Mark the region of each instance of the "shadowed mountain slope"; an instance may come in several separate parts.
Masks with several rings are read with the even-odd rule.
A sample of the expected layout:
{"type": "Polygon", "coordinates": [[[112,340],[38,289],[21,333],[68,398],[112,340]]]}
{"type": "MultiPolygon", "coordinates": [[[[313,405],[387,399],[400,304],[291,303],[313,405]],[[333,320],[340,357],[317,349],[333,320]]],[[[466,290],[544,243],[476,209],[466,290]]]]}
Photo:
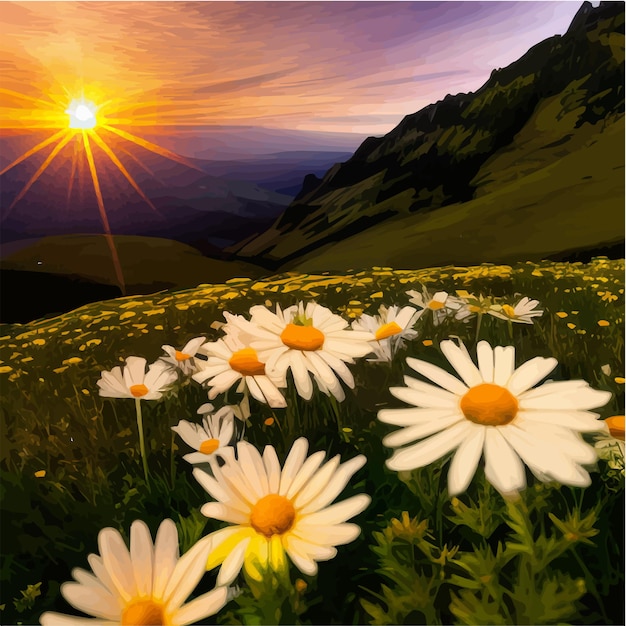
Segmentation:
{"type": "Polygon", "coordinates": [[[585,2],[565,35],[544,40],[507,68],[497,70],[476,93],[452,95],[409,116],[383,138],[368,138],[347,162],[335,165],[320,179],[308,177],[301,192],[269,230],[238,247],[237,254],[270,267],[296,267],[310,269],[336,269],[394,263],[398,267],[412,267],[435,262],[469,262],[526,259],[597,247],[623,240],[623,209],[624,3],[602,3],[596,8],[585,2]],[[453,255],[441,258],[441,244],[452,247],[453,255]],[[476,251],[494,255],[478,260],[476,251]]]}

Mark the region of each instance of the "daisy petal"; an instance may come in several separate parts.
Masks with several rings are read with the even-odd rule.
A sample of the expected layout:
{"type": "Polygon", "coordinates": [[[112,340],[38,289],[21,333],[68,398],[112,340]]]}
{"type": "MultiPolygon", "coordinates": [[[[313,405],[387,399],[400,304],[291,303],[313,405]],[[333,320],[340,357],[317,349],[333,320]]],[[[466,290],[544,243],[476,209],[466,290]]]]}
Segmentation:
{"type": "Polygon", "coordinates": [[[604,391],[592,389],[585,382],[584,386],[574,387],[568,384],[576,381],[558,382],[546,383],[540,387],[526,392],[519,397],[520,409],[575,410],[587,410],[602,407],[610,400],[612,394],[608,391],[604,391]]]}
{"type": "Polygon", "coordinates": [[[128,550],[119,532],[111,528],[106,528],[99,532],[98,540],[99,550],[108,573],[120,596],[127,600],[136,594],[136,586],[134,581],[132,564],[128,550]]]}
{"type": "Polygon", "coordinates": [[[477,357],[479,370],[484,382],[489,383],[493,383],[494,371],[494,352],[488,342],[484,341],[480,341],[477,346],[477,357]]]}
{"type": "Polygon", "coordinates": [[[400,429],[384,437],[382,441],[383,445],[390,447],[397,447],[417,440],[439,432],[465,419],[462,414],[458,413],[436,420],[434,420],[400,429]]]}
{"type": "Polygon", "coordinates": [[[181,626],[185,626],[199,621],[206,617],[216,614],[228,601],[228,587],[219,587],[202,595],[180,608],[173,617],[175,623],[181,626]]]}
{"type": "Polygon", "coordinates": [[[471,430],[471,424],[465,420],[420,442],[396,451],[386,462],[388,468],[395,471],[401,471],[410,470],[425,466],[437,460],[447,454],[459,445],[471,430]]]}
{"type": "Polygon", "coordinates": [[[139,595],[149,596],[152,592],[153,558],[153,547],[152,538],[147,525],[140,520],[136,520],[131,524],[130,533],[130,555],[133,566],[134,577],[139,595]]]}
{"type": "Polygon", "coordinates": [[[357,515],[370,505],[371,499],[367,494],[359,494],[322,510],[307,516],[307,524],[314,525],[327,526],[327,525],[343,523],[348,519],[357,515]]]}
{"type": "Polygon", "coordinates": [[[161,598],[172,573],[174,571],[179,554],[178,532],[175,523],[170,519],[166,519],[160,524],[156,537],[154,547],[154,561],[152,593],[154,597],[161,598]]]}
{"type": "Polygon", "coordinates": [[[468,387],[475,386],[481,384],[483,380],[478,369],[469,356],[458,346],[451,340],[441,341],[440,347],[441,351],[446,357],[452,366],[461,377],[468,387]]]}
{"type": "Polygon", "coordinates": [[[464,395],[468,390],[467,386],[455,377],[444,370],[436,366],[424,361],[409,357],[405,360],[412,369],[426,377],[444,389],[457,395],[464,395]]]}
{"type": "Polygon", "coordinates": [[[465,491],[469,485],[476,471],[477,466],[482,454],[485,437],[485,428],[480,427],[476,427],[468,434],[467,438],[463,440],[453,457],[448,473],[448,491],[450,496],[455,496],[465,491]]]}
{"type": "Polygon", "coordinates": [[[217,578],[217,585],[219,586],[231,584],[240,571],[243,564],[247,547],[250,542],[252,537],[248,536],[238,543],[238,544],[230,553],[223,562],[217,578]]]}
{"type": "Polygon", "coordinates": [[[204,574],[206,570],[207,559],[212,548],[212,539],[208,536],[195,543],[178,561],[165,589],[163,598],[166,603],[172,606],[180,606],[193,591],[204,574]]]}
{"type": "Polygon", "coordinates": [[[90,615],[106,619],[115,620],[119,618],[120,614],[120,608],[114,597],[103,588],[92,586],[87,587],[78,583],[66,582],[61,585],[61,593],[66,600],[74,607],[90,615]]]}
{"type": "Polygon", "coordinates": [[[383,409],[379,411],[378,418],[381,422],[398,426],[408,426],[426,423],[435,420],[442,419],[453,414],[450,409],[414,408],[404,408],[402,409],[383,409]]]}
{"type": "Polygon", "coordinates": [[[558,364],[557,360],[553,358],[549,358],[535,357],[521,365],[512,375],[507,384],[507,387],[512,394],[516,395],[526,391],[545,378],[558,364]]]}
{"type": "Polygon", "coordinates": [[[524,466],[519,457],[496,427],[487,427],[485,434],[485,477],[502,495],[514,494],[526,487],[526,479],[524,466]]]}
{"type": "Polygon", "coordinates": [[[500,346],[494,347],[494,384],[502,386],[507,386],[515,368],[515,348],[511,346],[504,347],[500,346]]]}

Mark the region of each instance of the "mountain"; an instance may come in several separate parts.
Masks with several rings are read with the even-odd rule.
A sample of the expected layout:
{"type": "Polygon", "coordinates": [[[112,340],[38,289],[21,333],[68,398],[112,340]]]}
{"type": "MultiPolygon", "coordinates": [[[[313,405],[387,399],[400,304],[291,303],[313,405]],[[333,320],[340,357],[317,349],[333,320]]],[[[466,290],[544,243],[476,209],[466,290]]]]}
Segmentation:
{"type": "Polygon", "coordinates": [[[410,267],[439,263],[527,260],[597,249],[623,243],[624,172],[624,3],[603,1],[597,8],[585,1],[565,34],[542,41],[510,66],[494,71],[487,82],[475,93],[452,95],[405,118],[384,138],[369,137],[346,162],[336,164],[321,178],[308,176],[299,194],[269,230],[231,249],[237,255],[269,266],[305,270],[335,270],[379,264],[410,267]]]}

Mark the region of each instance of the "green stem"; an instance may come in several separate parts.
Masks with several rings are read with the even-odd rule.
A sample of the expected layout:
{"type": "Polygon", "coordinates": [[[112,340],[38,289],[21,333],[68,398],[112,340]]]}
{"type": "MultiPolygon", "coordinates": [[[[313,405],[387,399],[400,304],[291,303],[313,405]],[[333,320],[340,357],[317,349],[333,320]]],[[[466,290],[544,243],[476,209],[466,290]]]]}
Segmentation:
{"type": "Polygon", "coordinates": [[[604,623],[609,624],[609,619],[605,611],[604,603],[593,581],[593,576],[581,558],[572,547],[571,551],[584,574],[587,588],[598,604],[600,608],[604,622],[604,623]]]}
{"type": "Polygon", "coordinates": [[[175,436],[174,431],[171,431],[171,445],[170,450],[171,454],[170,459],[170,471],[172,490],[176,489],[175,488],[176,469],[174,451],[175,436]]]}
{"type": "Polygon", "coordinates": [[[480,311],[477,315],[477,321],[475,339],[475,345],[477,345],[479,338],[483,315],[480,311]]]}
{"type": "Polygon", "coordinates": [[[141,402],[140,398],[135,398],[135,404],[139,436],[140,448],[144,472],[145,479],[147,484],[149,483],[149,474],[146,455],[143,428],[142,415],[141,402]]]}
{"type": "Polygon", "coordinates": [[[513,322],[510,320],[507,321],[508,327],[510,340],[513,341],[513,322]]]}

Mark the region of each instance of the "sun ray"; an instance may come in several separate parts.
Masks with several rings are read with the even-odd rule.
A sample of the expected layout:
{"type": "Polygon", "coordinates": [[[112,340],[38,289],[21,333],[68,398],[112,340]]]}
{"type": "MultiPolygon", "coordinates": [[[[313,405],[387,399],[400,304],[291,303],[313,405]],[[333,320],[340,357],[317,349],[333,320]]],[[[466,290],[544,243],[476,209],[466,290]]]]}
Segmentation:
{"type": "Polygon", "coordinates": [[[131,152],[125,148],[121,146],[117,146],[116,149],[130,158],[135,164],[152,177],[159,183],[162,188],[167,188],[167,185],[157,175],[153,170],[144,163],[136,156],[131,152]]]}
{"type": "Polygon", "coordinates": [[[183,157],[177,154],[148,141],[120,129],[115,128],[107,124],[101,126],[109,131],[114,133],[125,139],[134,143],[148,150],[194,169],[201,172],[203,171],[199,167],[183,157]]]}
{"type": "Polygon", "coordinates": [[[0,94],[9,96],[24,100],[40,105],[56,108],[57,104],[52,101],[48,101],[40,99],[8,89],[4,88],[0,88],[0,94]]]}
{"type": "Polygon", "coordinates": [[[98,136],[96,132],[91,132],[89,134],[98,146],[110,159],[140,196],[158,215],[163,217],[148,197],[144,193],[118,158],[104,141],[98,136]]]}
{"type": "Polygon", "coordinates": [[[88,135],[86,130],[82,130],[83,143],[93,183],[95,193],[101,218],[105,232],[105,238],[110,250],[117,279],[119,285],[123,295],[126,294],[125,284],[117,249],[112,235],[104,205],[103,199],[97,174],[96,167],[91,148],[88,135]]]}
{"type": "Polygon", "coordinates": [[[66,201],[66,207],[69,211],[71,194],[73,189],[73,184],[76,172],[79,152],[78,147],[78,141],[75,136],[74,141],[74,149],[72,159],[72,164],[70,177],[68,187],[68,191],[66,201]]]}
{"type": "Polygon", "coordinates": [[[3,220],[6,220],[14,206],[20,201],[52,161],[68,142],[72,138],[73,134],[68,131],[63,131],[67,133],[65,137],[59,141],[52,151],[26,184],[22,190],[14,200],[2,217],[3,220]]]}
{"type": "Polygon", "coordinates": [[[41,142],[34,147],[30,149],[19,157],[0,172],[0,176],[18,164],[22,162],[42,149],[59,139],[65,134],[69,132],[67,129],[62,129],[47,139],[41,142]]]}

